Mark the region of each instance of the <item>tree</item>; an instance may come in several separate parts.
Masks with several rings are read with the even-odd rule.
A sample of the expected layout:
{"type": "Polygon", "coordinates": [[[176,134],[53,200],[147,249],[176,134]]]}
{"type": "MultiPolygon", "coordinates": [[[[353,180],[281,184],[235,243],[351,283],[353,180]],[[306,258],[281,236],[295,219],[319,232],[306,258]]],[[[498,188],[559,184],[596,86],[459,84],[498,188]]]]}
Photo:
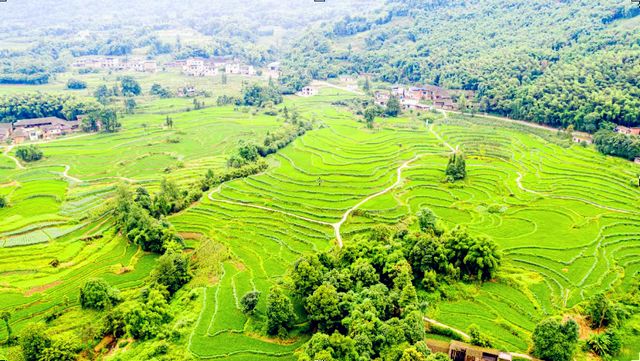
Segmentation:
{"type": "Polygon", "coordinates": [[[116,324],[121,323],[128,334],[137,339],[149,339],[156,336],[161,330],[162,325],[170,321],[172,317],[169,304],[168,304],[164,294],[159,290],[155,288],[147,289],[145,297],[142,301],[131,302],[122,306],[124,309],[115,316],[123,318],[120,320],[116,319],[116,324]]]}
{"type": "Polygon", "coordinates": [[[117,289],[112,289],[104,279],[94,278],[85,282],[80,291],[79,301],[82,308],[100,310],[106,309],[116,304],[121,300],[117,289]]]}
{"type": "Polygon", "coordinates": [[[136,96],[141,94],[141,89],[140,85],[133,77],[129,76],[125,76],[121,78],[120,84],[122,95],[127,96],[136,96]]]}
{"type": "Polygon", "coordinates": [[[257,305],[259,301],[260,293],[259,291],[250,291],[245,294],[241,299],[240,303],[242,308],[243,313],[247,314],[251,314],[253,312],[257,305]]]}
{"type": "Polygon", "coordinates": [[[74,341],[67,338],[59,338],[52,341],[50,346],[44,349],[40,356],[38,360],[41,361],[74,361],[78,359],[77,353],[80,351],[80,347],[74,341]]]}
{"type": "Polygon", "coordinates": [[[426,208],[422,208],[417,214],[420,229],[424,232],[434,232],[436,228],[437,217],[435,215],[430,209],[426,208]]]}
{"type": "Polygon", "coordinates": [[[105,108],[95,113],[102,124],[102,128],[105,132],[112,133],[118,131],[121,126],[120,122],[118,120],[118,116],[114,110],[105,108]]]}
{"type": "Polygon", "coordinates": [[[226,73],[227,72],[222,72],[221,75],[221,84],[226,85],[228,81],[228,77],[226,73]]]}
{"type": "Polygon", "coordinates": [[[501,263],[501,256],[495,243],[491,240],[485,237],[476,237],[472,236],[463,228],[458,226],[446,235],[444,241],[448,254],[449,262],[460,270],[463,275],[475,278],[480,281],[484,281],[493,279],[501,263]]]}
{"type": "Polygon", "coordinates": [[[158,96],[161,98],[169,98],[172,96],[171,91],[161,85],[157,83],[155,83],[151,86],[150,90],[150,94],[153,95],[158,96]]]}
{"type": "Polygon", "coordinates": [[[101,85],[95,90],[94,95],[97,101],[103,105],[105,105],[109,103],[109,98],[111,94],[107,86],[103,84],[104,85],[101,85]]]}
{"type": "Polygon", "coordinates": [[[399,101],[397,97],[393,96],[391,96],[388,101],[386,107],[385,114],[388,116],[393,117],[397,117],[401,112],[401,106],[399,101]]]}
{"type": "Polygon", "coordinates": [[[167,115],[165,121],[165,126],[166,126],[171,129],[173,128],[173,123],[174,125],[173,119],[167,115]]]}
{"type": "Polygon", "coordinates": [[[189,258],[178,252],[172,251],[174,252],[167,251],[164,255],[159,258],[156,266],[151,274],[151,279],[155,282],[166,287],[170,294],[172,295],[176,292],[185,284],[191,280],[192,276],[189,269],[189,258]]]}
{"type": "Polygon", "coordinates": [[[563,323],[562,321],[556,318],[547,318],[539,323],[536,327],[532,336],[533,344],[533,355],[547,361],[571,361],[578,342],[578,326],[576,322],[570,319],[563,323]]]}
{"type": "Polygon", "coordinates": [[[5,324],[7,335],[7,340],[6,344],[10,344],[12,340],[12,328],[10,324],[11,314],[11,313],[7,311],[4,311],[0,313],[0,320],[2,320],[5,324]]]}
{"type": "Polygon", "coordinates": [[[52,341],[46,333],[46,328],[44,324],[40,323],[33,323],[28,325],[22,330],[20,338],[20,343],[25,361],[40,361],[44,350],[51,346],[52,341]]]}
{"type": "Polygon", "coordinates": [[[378,106],[371,106],[364,110],[364,118],[368,128],[372,130],[375,118],[375,117],[379,115],[379,111],[377,107],[378,106]]]}
{"type": "Polygon", "coordinates": [[[619,304],[611,300],[603,293],[599,293],[590,298],[587,303],[585,309],[585,314],[590,322],[590,326],[595,329],[603,327],[612,326],[616,327],[626,318],[626,314],[619,304]]]}
{"type": "Polygon", "coordinates": [[[21,146],[16,149],[16,156],[22,160],[26,162],[31,162],[39,160],[43,157],[43,152],[38,146],[34,145],[27,146],[21,146]]]}
{"type": "Polygon", "coordinates": [[[307,298],[305,306],[310,320],[322,331],[330,331],[334,330],[337,323],[339,323],[341,313],[339,307],[340,300],[336,289],[333,285],[327,284],[323,284],[316,289],[311,296],[307,298]]]}
{"type": "Polygon", "coordinates": [[[126,113],[129,114],[133,114],[137,104],[134,98],[130,97],[127,97],[124,102],[125,110],[126,113]]]}
{"type": "Polygon", "coordinates": [[[616,356],[620,351],[623,345],[623,341],[619,331],[613,329],[609,329],[603,333],[595,333],[587,340],[586,344],[589,349],[596,354],[604,358],[608,358],[612,356],[616,356]]]}
{"type": "Polygon", "coordinates": [[[2,195],[0,195],[0,209],[4,208],[8,206],[8,202],[6,196],[2,195]]]}
{"type": "Polygon", "coordinates": [[[270,289],[270,293],[267,300],[267,310],[266,314],[267,318],[267,332],[272,335],[284,335],[289,328],[290,328],[295,317],[292,304],[290,300],[279,287],[275,286],[270,289]]]}
{"type": "Polygon", "coordinates": [[[447,165],[445,173],[449,181],[454,181],[464,179],[466,176],[466,165],[465,158],[463,152],[455,151],[450,157],[447,165]]]}

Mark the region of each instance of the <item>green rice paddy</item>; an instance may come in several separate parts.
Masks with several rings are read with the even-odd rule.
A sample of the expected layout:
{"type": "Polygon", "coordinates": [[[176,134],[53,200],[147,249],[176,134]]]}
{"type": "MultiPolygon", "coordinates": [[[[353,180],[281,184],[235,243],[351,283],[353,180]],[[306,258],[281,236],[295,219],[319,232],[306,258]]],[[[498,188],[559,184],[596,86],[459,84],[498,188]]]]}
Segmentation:
{"type": "MultiPolygon", "coordinates": [[[[640,269],[640,191],[637,186],[638,165],[602,156],[592,149],[570,144],[550,133],[480,117],[442,116],[430,127],[410,114],[393,122],[379,118],[377,129],[369,130],[345,109],[331,106],[329,102],[354,96],[335,89],[323,88],[320,97],[286,99],[287,107],[296,107],[304,118],[320,120],[324,126],[310,132],[268,159],[272,166],[265,173],[225,183],[187,210],[169,219],[179,232],[191,235],[198,234],[225,245],[234,257],[219,264],[219,277],[198,290],[202,307],[188,337],[188,350],[198,358],[259,359],[293,359],[292,352],[306,340],[295,335],[290,342],[279,342],[256,335],[250,320],[240,312],[239,300],[246,291],[260,290],[264,297],[271,286],[284,278],[289,267],[300,255],[336,247],[336,227],[344,243],[376,223],[394,224],[427,206],[449,225],[464,224],[474,233],[488,235],[500,245],[506,263],[499,279],[481,286],[465,285],[453,300],[431,306],[429,316],[464,331],[474,323],[501,349],[526,353],[535,324],[544,316],[560,313],[599,291],[614,289],[624,290],[640,269]],[[458,147],[467,153],[467,180],[455,185],[441,182],[451,147],[458,147]]],[[[130,246],[110,230],[108,218],[84,224],[85,215],[98,212],[119,181],[154,187],[163,176],[186,182],[202,175],[208,168],[222,169],[225,159],[240,139],[257,138],[279,125],[275,117],[238,112],[225,107],[171,115],[177,125],[172,130],[162,128],[163,114],[141,114],[125,119],[123,132],[111,135],[94,135],[42,144],[46,159],[19,171],[11,161],[0,162],[0,194],[7,194],[12,206],[0,212],[0,309],[17,309],[17,328],[40,317],[66,296],[75,303],[79,285],[86,277],[100,275],[119,288],[132,288],[140,284],[152,266],[155,258],[130,246]],[[53,257],[62,263],[57,269],[48,265],[53,257]],[[78,239],[101,234],[100,238],[89,242],[78,239]],[[167,137],[180,137],[180,143],[166,142],[167,137]]],[[[258,314],[265,312],[265,296],[258,306],[258,314]]]]}

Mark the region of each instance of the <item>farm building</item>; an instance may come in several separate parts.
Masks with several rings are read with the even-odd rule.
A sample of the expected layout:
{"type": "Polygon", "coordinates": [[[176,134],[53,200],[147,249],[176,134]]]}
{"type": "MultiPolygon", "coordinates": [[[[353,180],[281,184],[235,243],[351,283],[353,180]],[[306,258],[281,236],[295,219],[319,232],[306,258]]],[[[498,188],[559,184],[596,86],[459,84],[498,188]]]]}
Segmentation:
{"type": "Polygon", "coordinates": [[[280,69],[280,62],[273,62],[267,65],[267,75],[272,78],[276,79],[279,78],[281,72],[280,69]]]}
{"type": "Polygon", "coordinates": [[[591,137],[581,136],[574,135],[572,139],[573,139],[573,142],[577,143],[581,143],[583,142],[587,144],[592,144],[592,140],[591,137]]]}
{"type": "Polygon", "coordinates": [[[300,92],[297,93],[298,96],[314,96],[318,94],[318,89],[310,86],[305,86],[307,87],[302,88],[300,92]]]}
{"type": "Polygon", "coordinates": [[[54,117],[27,119],[19,120],[12,124],[12,128],[10,131],[10,136],[16,144],[29,140],[30,141],[35,141],[43,139],[54,139],[62,135],[69,134],[75,132],[80,131],[80,121],[69,121],[54,117]]]}
{"type": "Polygon", "coordinates": [[[510,353],[500,351],[495,349],[483,348],[464,343],[457,341],[451,341],[450,343],[445,341],[427,340],[428,347],[434,352],[439,352],[447,354],[452,361],[511,361],[513,357],[510,353]]]}
{"type": "Polygon", "coordinates": [[[12,129],[12,124],[10,123],[0,123],[0,142],[3,142],[7,140],[11,137],[12,129]]]}
{"type": "Polygon", "coordinates": [[[229,74],[233,74],[242,75],[252,76],[256,74],[255,68],[253,66],[240,64],[241,63],[233,63],[231,64],[226,64],[225,67],[225,73],[229,74]]]}
{"type": "Polygon", "coordinates": [[[71,65],[76,68],[94,69],[99,70],[99,69],[116,70],[131,70],[141,72],[150,72],[155,73],[157,70],[157,62],[154,60],[147,60],[140,58],[112,57],[85,57],[77,60],[71,65]]]}
{"type": "Polygon", "coordinates": [[[633,127],[631,128],[623,126],[617,126],[615,129],[616,132],[628,135],[636,135],[636,136],[640,135],[640,127],[633,127]]]}
{"type": "Polygon", "coordinates": [[[209,59],[199,58],[191,58],[187,59],[182,67],[182,72],[186,75],[195,77],[199,77],[214,76],[218,74],[218,68],[220,65],[209,59]]]}
{"type": "Polygon", "coordinates": [[[390,98],[390,94],[386,92],[376,91],[374,95],[375,100],[375,104],[379,105],[380,106],[386,106],[387,103],[390,98]]]}

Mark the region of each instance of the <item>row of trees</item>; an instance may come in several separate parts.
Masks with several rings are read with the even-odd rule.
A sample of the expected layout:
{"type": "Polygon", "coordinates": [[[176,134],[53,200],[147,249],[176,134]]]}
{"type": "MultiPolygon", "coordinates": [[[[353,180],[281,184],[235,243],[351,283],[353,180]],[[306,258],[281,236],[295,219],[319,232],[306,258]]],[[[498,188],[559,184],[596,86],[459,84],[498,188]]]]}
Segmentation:
{"type": "Polygon", "coordinates": [[[616,156],[632,160],[636,157],[640,157],[640,138],[635,136],[630,136],[607,129],[604,129],[599,131],[594,135],[593,140],[595,146],[598,151],[604,154],[609,155],[616,156]]]}
{"type": "Polygon", "coordinates": [[[68,120],[75,120],[78,115],[85,114],[100,108],[99,104],[90,101],[80,100],[72,96],[64,95],[54,95],[39,93],[20,94],[8,95],[0,97],[0,122],[6,123],[21,119],[26,119],[46,117],[57,117],[68,120]]]}

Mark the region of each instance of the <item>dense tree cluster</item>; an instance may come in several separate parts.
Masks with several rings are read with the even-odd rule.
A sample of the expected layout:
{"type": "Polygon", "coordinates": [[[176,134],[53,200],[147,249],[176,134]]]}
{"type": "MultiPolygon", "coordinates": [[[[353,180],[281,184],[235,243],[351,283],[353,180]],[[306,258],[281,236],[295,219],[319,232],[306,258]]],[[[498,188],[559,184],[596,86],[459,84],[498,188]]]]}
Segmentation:
{"type": "Polygon", "coordinates": [[[244,84],[242,91],[242,105],[251,106],[262,106],[269,102],[273,104],[281,104],[283,99],[279,89],[273,85],[264,86],[257,84],[244,84]]]}
{"type": "Polygon", "coordinates": [[[161,98],[169,98],[172,96],[172,92],[167,88],[162,86],[161,84],[155,83],[151,86],[149,93],[152,95],[158,96],[161,98]]]}
{"type": "MultiPolygon", "coordinates": [[[[494,277],[500,263],[500,256],[495,244],[484,237],[474,237],[458,226],[437,236],[435,221],[422,224],[424,232],[393,231],[385,226],[376,226],[370,234],[357,237],[343,248],[304,257],[296,262],[291,273],[294,295],[302,301],[314,335],[300,354],[299,360],[327,359],[338,360],[383,359],[381,360],[424,359],[431,353],[421,342],[426,334],[420,310],[419,293],[430,292],[437,286],[437,280],[488,280],[494,277]],[[417,358],[410,358],[410,354],[415,354],[417,358]]],[[[478,337],[483,342],[488,340],[478,337]]]]}
{"type": "Polygon", "coordinates": [[[593,142],[597,150],[602,153],[608,155],[616,156],[632,160],[636,157],[640,157],[640,138],[636,136],[630,136],[610,130],[603,129],[596,133],[593,138],[593,142]]]}
{"type": "Polygon", "coordinates": [[[137,197],[138,191],[135,200],[131,193],[125,188],[121,187],[118,190],[114,212],[116,227],[130,242],[141,246],[143,250],[158,253],[163,253],[171,242],[181,242],[181,239],[175,232],[167,221],[163,219],[156,219],[150,213],[149,209],[145,208],[148,204],[146,199],[141,199],[137,197]]]}

